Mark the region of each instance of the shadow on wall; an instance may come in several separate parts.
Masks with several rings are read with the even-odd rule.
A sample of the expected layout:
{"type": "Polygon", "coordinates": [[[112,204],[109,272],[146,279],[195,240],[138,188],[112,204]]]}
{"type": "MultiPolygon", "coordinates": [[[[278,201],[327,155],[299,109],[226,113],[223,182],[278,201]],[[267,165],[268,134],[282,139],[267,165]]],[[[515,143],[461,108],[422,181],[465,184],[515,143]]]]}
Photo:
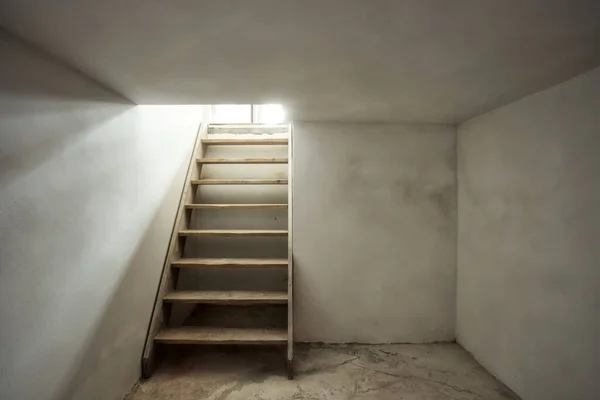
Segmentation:
{"type": "MultiPolygon", "coordinates": [[[[25,365],[33,362],[40,373],[60,360],[63,371],[60,385],[56,387],[55,399],[104,398],[100,389],[107,383],[123,395],[139,377],[139,364],[148,322],[182,184],[176,176],[184,177],[188,157],[177,156],[162,172],[151,166],[152,157],[131,160],[129,152],[139,151],[139,137],[117,138],[101,127],[76,137],[81,144],[73,143],[64,151],[48,157],[48,161],[14,178],[9,194],[18,196],[32,212],[26,216],[27,209],[10,207],[7,219],[0,217],[2,227],[16,221],[25,228],[2,243],[2,264],[8,266],[6,281],[23,294],[28,287],[34,287],[37,293],[28,295],[31,308],[22,309],[18,315],[8,316],[8,321],[21,317],[19,332],[32,329],[31,338],[21,340],[24,347],[31,341],[40,345],[25,365]],[[104,154],[105,166],[91,169],[85,166],[87,153],[95,149],[104,154]],[[44,179],[55,179],[56,187],[39,187],[44,179]],[[105,139],[104,149],[94,145],[96,135],[105,139]],[[83,153],[82,158],[70,159],[69,153],[83,153]],[[109,148],[114,149],[109,159],[109,148]],[[124,150],[115,150],[124,145],[124,150]]],[[[128,115],[123,125],[120,117],[114,118],[118,125],[110,131],[125,132],[130,124],[128,115]]],[[[7,304],[18,302],[20,296],[14,292],[7,304]]],[[[3,289],[0,298],[11,293],[3,289]]],[[[21,354],[15,352],[17,362],[21,354]]]]}
{"type": "Polygon", "coordinates": [[[122,397],[139,377],[141,351],[189,155],[201,118],[200,108],[152,107],[137,106],[38,52],[0,30],[0,152],[0,321],[0,396],[3,400],[32,399],[101,399],[122,397]]]}
{"type": "Polygon", "coordinates": [[[116,117],[135,107],[130,101],[98,86],[87,78],[57,63],[38,54],[36,49],[31,48],[8,33],[0,29],[0,53],[5,61],[0,64],[0,118],[1,122],[0,141],[0,185],[7,185],[11,178],[43,164],[66,147],[116,117]]]}
{"type": "MultiPolygon", "coordinates": [[[[149,320],[154,304],[156,290],[169,238],[164,238],[166,230],[159,227],[167,227],[173,224],[174,213],[164,212],[164,210],[176,210],[175,197],[164,195],[148,226],[139,235],[140,240],[128,259],[123,261],[124,270],[112,293],[108,298],[108,303],[91,330],[85,344],[72,368],[69,381],[64,383],[56,399],[103,399],[103,394],[98,392],[102,384],[109,385],[128,391],[140,376],[140,366],[149,320]],[[128,352],[129,356],[123,357],[123,352],[128,352]],[[95,378],[89,380],[90,375],[95,378]]],[[[168,193],[179,193],[181,189],[181,182],[175,179],[168,193]]],[[[187,169],[187,163],[182,163],[180,172],[184,174],[187,169]]]]}

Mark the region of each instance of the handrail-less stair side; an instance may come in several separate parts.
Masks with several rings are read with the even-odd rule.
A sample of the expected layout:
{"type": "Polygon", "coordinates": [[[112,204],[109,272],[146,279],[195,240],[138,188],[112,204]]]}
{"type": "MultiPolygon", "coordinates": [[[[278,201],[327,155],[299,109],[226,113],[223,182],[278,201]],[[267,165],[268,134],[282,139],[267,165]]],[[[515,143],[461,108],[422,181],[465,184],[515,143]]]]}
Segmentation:
{"type": "Polygon", "coordinates": [[[208,124],[203,122],[197,134],[185,179],[184,184],[173,227],[169,245],[165,259],[147,334],[142,360],[142,374],[143,378],[149,378],[157,367],[158,357],[154,340],[156,336],[168,323],[171,307],[162,302],[165,295],[175,289],[180,269],[174,269],[170,266],[175,260],[183,258],[183,242],[178,235],[179,231],[188,226],[190,214],[186,211],[185,204],[194,202],[194,189],[190,183],[191,179],[200,175],[200,165],[194,161],[203,156],[205,148],[201,140],[206,137],[208,132],[208,124]]]}
{"type": "Polygon", "coordinates": [[[294,340],[293,301],[293,278],[294,274],[293,261],[293,242],[292,233],[293,229],[292,225],[293,219],[293,125],[290,123],[288,130],[289,134],[288,153],[288,240],[288,282],[287,286],[288,296],[288,333],[287,356],[287,365],[288,379],[293,379],[294,340]]]}
{"type": "MultiPolygon", "coordinates": [[[[293,378],[293,256],[291,235],[292,217],[292,126],[287,126],[288,138],[250,138],[246,136],[239,138],[209,138],[208,131],[211,126],[203,123],[197,135],[185,180],[185,186],[182,192],[148,330],[142,361],[142,375],[146,378],[151,376],[158,363],[157,344],[235,344],[288,345],[286,354],[288,377],[293,378]],[[169,327],[169,318],[174,304],[209,304],[218,306],[287,305],[287,329],[228,328],[193,326],[169,327]],[[188,268],[230,268],[252,270],[257,268],[278,269],[287,267],[287,290],[281,291],[214,290],[208,291],[176,290],[180,270],[188,268]],[[266,258],[184,258],[185,244],[190,237],[239,237],[270,237],[287,236],[287,259],[266,258]],[[190,229],[193,210],[261,210],[288,210],[288,225],[286,230],[276,229],[190,229]],[[277,185],[288,184],[288,204],[202,204],[195,199],[199,185],[277,185]],[[201,179],[203,164],[283,164],[288,164],[288,179],[201,179]],[[204,158],[209,146],[232,146],[288,146],[288,158],[204,158]]],[[[251,129],[260,130],[261,124],[255,124],[251,129]]],[[[226,129],[226,125],[219,125],[218,130],[226,129]]]]}

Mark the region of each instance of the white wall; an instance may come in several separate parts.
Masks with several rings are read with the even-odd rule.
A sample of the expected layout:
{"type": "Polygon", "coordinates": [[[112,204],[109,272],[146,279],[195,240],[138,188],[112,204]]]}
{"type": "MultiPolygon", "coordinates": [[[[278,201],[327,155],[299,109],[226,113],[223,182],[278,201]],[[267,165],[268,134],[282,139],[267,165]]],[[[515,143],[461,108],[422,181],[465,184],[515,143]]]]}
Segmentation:
{"type": "Polygon", "coordinates": [[[200,107],[135,107],[122,98],[44,56],[0,31],[0,217],[0,396],[3,400],[44,399],[121,399],[139,377],[141,352],[185,172],[201,117],[200,107]]]}
{"type": "Polygon", "coordinates": [[[441,125],[394,125],[374,124],[298,123],[294,127],[294,231],[295,283],[295,318],[296,340],[303,341],[343,342],[427,342],[454,340],[456,217],[455,132],[453,127],[441,125]]]}
{"type": "Polygon", "coordinates": [[[600,146],[600,68],[469,121],[459,126],[459,202],[458,289],[458,341],[487,368],[526,400],[589,400],[598,398],[600,362],[600,146]]]}

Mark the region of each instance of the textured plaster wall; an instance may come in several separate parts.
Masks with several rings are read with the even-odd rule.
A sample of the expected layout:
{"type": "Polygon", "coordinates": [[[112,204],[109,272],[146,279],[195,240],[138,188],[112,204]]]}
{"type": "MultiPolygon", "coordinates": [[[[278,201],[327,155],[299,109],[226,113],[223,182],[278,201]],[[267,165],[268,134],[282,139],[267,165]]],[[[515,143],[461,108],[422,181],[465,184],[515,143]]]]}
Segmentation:
{"type": "Polygon", "coordinates": [[[150,313],[191,149],[201,118],[200,107],[136,106],[44,56],[5,33],[0,32],[0,213],[0,395],[3,400],[89,399],[120,400],[139,377],[140,359],[150,313]]]}
{"type": "Polygon", "coordinates": [[[294,161],[294,188],[295,321],[296,339],[301,341],[391,343],[454,340],[456,218],[455,131],[453,127],[441,125],[310,123],[296,122],[295,126],[294,161]]]}
{"type": "Polygon", "coordinates": [[[589,400],[598,398],[600,362],[600,266],[600,68],[461,124],[458,133],[459,153],[458,338],[459,342],[487,368],[526,400],[589,400]]]}

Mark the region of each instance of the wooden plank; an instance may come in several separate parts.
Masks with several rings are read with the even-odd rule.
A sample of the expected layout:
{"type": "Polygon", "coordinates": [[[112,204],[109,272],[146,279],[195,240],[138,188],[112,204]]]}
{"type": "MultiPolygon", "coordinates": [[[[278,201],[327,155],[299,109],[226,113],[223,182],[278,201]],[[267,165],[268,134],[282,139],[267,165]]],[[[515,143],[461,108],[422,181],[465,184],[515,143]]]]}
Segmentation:
{"type": "Polygon", "coordinates": [[[197,179],[191,181],[192,185],[262,185],[283,184],[287,184],[289,179],[197,179]]]}
{"type": "Polygon", "coordinates": [[[251,122],[221,123],[216,122],[212,122],[208,125],[213,126],[222,127],[224,126],[229,127],[233,127],[240,126],[247,127],[249,126],[258,128],[271,127],[276,127],[285,128],[287,124],[277,123],[267,123],[251,122]]]}
{"type": "Polygon", "coordinates": [[[230,345],[264,345],[285,344],[287,339],[287,333],[285,329],[277,329],[271,328],[267,329],[247,328],[229,328],[186,326],[165,329],[155,336],[155,341],[159,343],[176,344],[206,344],[213,345],[217,344],[230,345]]]}
{"type": "Polygon", "coordinates": [[[288,164],[288,158],[202,158],[197,160],[198,163],[205,164],[288,164]]]}
{"type": "Polygon", "coordinates": [[[181,258],[183,250],[178,239],[178,232],[186,228],[187,222],[185,216],[185,204],[194,203],[194,192],[193,187],[189,183],[192,179],[199,176],[200,168],[198,164],[193,161],[203,156],[204,148],[201,141],[208,135],[208,124],[203,121],[200,126],[195,141],[194,146],[190,155],[189,163],[176,215],[168,248],[163,266],[162,272],[155,299],[155,302],[148,328],[144,350],[142,357],[142,377],[149,378],[156,367],[157,361],[157,356],[154,341],[156,334],[167,326],[168,322],[164,311],[162,299],[166,293],[174,290],[174,284],[173,280],[177,273],[170,266],[173,260],[181,258]]]}
{"type": "Polygon", "coordinates": [[[168,294],[164,298],[165,302],[191,303],[198,304],[220,304],[243,305],[266,304],[287,304],[287,291],[243,291],[237,290],[235,291],[174,291],[168,294]]]}
{"type": "Polygon", "coordinates": [[[184,206],[188,209],[214,209],[218,210],[237,209],[284,209],[289,206],[286,204],[187,204],[184,206]]]}
{"type": "Polygon", "coordinates": [[[239,139],[203,139],[202,143],[206,145],[288,145],[288,138],[266,139],[253,139],[241,138],[239,139]]]}
{"type": "Polygon", "coordinates": [[[287,357],[287,367],[288,379],[293,379],[294,373],[293,363],[294,353],[294,328],[293,289],[294,268],[293,270],[293,180],[293,127],[290,123],[289,127],[288,166],[288,177],[289,181],[288,190],[288,275],[287,289],[288,293],[288,302],[287,357]]]}
{"type": "Polygon", "coordinates": [[[288,259],[246,259],[242,258],[238,259],[217,258],[213,259],[199,258],[182,258],[171,262],[173,267],[185,268],[206,267],[228,267],[245,268],[286,267],[288,266],[288,259]]]}
{"type": "Polygon", "coordinates": [[[262,135],[269,137],[266,135],[283,134],[287,133],[288,126],[279,124],[210,124],[208,133],[209,137],[220,134],[237,135],[245,134],[262,135]]]}
{"type": "Polygon", "coordinates": [[[225,229],[219,230],[194,230],[188,229],[179,231],[179,236],[186,236],[209,237],[213,236],[218,237],[259,237],[282,236],[288,236],[288,230],[229,230],[225,229]]]}

